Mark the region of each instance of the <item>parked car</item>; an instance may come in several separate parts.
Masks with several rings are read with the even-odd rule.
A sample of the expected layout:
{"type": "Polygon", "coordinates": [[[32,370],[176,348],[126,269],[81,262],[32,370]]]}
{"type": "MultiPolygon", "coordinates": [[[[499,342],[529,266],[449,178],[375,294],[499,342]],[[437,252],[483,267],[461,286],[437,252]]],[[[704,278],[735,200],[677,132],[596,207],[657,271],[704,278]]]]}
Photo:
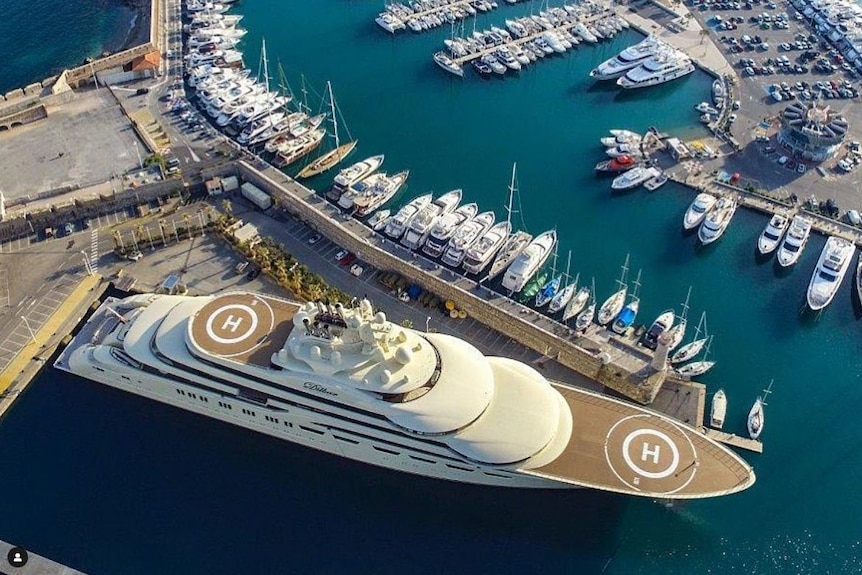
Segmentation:
{"type": "Polygon", "coordinates": [[[349,253],[348,251],[343,249],[339,249],[336,253],[334,257],[335,260],[341,262],[342,259],[346,257],[349,253]]]}
{"type": "Polygon", "coordinates": [[[143,88],[138,88],[135,93],[135,95],[144,95],[148,93],[149,93],[149,88],[145,87],[141,87],[143,88]]]}
{"type": "Polygon", "coordinates": [[[308,243],[309,245],[313,245],[320,241],[321,238],[322,240],[322,236],[319,234],[314,234],[308,239],[308,243]]]}
{"type": "Polygon", "coordinates": [[[343,258],[339,259],[339,263],[342,265],[349,265],[353,263],[356,259],[356,255],[351,253],[347,253],[343,258]]]}
{"type": "Polygon", "coordinates": [[[246,279],[249,281],[253,280],[259,276],[261,272],[261,268],[256,266],[255,266],[251,269],[250,269],[246,275],[246,279]]]}
{"type": "Polygon", "coordinates": [[[141,259],[143,255],[140,251],[136,250],[126,256],[128,260],[136,262],[141,259]]]}
{"type": "Polygon", "coordinates": [[[359,264],[353,264],[350,268],[350,273],[355,276],[357,277],[361,276],[364,270],[363,269],[359,264]]]}

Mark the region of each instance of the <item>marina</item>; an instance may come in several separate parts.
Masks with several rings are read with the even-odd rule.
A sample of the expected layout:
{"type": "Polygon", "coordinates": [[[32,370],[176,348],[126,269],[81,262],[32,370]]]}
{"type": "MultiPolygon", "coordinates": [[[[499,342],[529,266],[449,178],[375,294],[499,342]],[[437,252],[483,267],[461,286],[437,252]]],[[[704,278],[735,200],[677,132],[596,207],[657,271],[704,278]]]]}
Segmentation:
{"type": "MultiPolygon", "coordinates": [[[[837,334],[839,344],[833,341],[828,351],[829,358],[853,364],[853,358],[847,358],[840,342],[844,339],[847,319],[853,317],[849,299],[844,297],[845,288],[841,290],[831,305],[833,309],[819,320],[819,325],[813,326],[795,314],[796,300],[805,293],[799,279],[803,276],[802,281],[807,283],[810,269],[822,247],[823,238],[816,234],[810,240],[811,244],[800,256],[798,271],[788,267],[791,277],[773,272],[773,265],[765,265],[752,257],[759,237],[767,222],[765,218],[755,217],[747,210],[739,210],[729,231],[724,235],[716,248],[711,248],[706,254],[700,253],[693,257],[686,251],[679,249],[679,220],[684,207],[700,189],[706,189],[718,195],[737,194],[741,206],[749,205],[769,215],[776,213],[787,214],[789,221],[795,215],[811,216],[812,222],[827,235],[847,235],[855,244],[859,241],[857,228],[834,220],[808,209],[807,205],[790,205],[786,202],[744,189],[740,189],[719,180],[717,174],[707,174],[712,171],[708,168],[701,179],[686,173],[681,168],[671,168],[668,181],[657,194],[630,195],[625,198],[608,199],[607,181],[593,194],[591,189],[583,184],[588,180],[578,180],[572,177],[570,172],[553,171],[565,175],[566,188],[570,187],[572,180],[576,181],[580,194],[596,204],[590,208],[612,208],[604,213],[611,213],[615,219],[624,217],[636,209],[638,213],[636,228],[640,237],[646,237],[648,241],[643,242],[644,246],[637,246],[635,257],[639,265],[644,265],[644,297],[638,319],[648,322],[654,319],[658,310],[670,304],[671,292],[681,291],[681,295],[685,293],[685,284],[681,287],[679,283],[695,283],[695,299],[698,306],[705,305],[716,317],[716,342],[720,342],[719,349],[721,364],[708,377],[710,392],[715,391],[718,385],[729,386],[733,401],[729,408],[727,425],[731,433],[726,436],[713,430],[703,430],[704,434],[718,441],[723,441],[738,448],[761,452],[763,443],[751,442],[732,433],[742,429],[739,423],[744,423],[741,405],[734,406],[738,399],[745,399],[739,391],[745,385],[750,393],[755,387],[753,379],[761,376],[764,369],[777,369],[783,386],[788,378],[791,384],[797,384],[811,372],[807,367],[793,360],[801,355],[790,356],[789,351],[796,353],[802,350],[813,353],[822,348],[822,334],[827,331],[837,334]],[[760,329],[747,331],[753,333],[737,333],[733,328],[738,326],[728,315],[717,295],[733,293],[740,309],[733,311],[737,323],[740,317],[759,323],[760,329]],[[767,345],[771,355],[769,361],[751,361],[751,349],[767,349],[767,345]],[[760,306],[768,302],[769,317],[764,319],[760,306]],[[758,207],[759,201],[774,202],[773,206],[758,207]],[[661,225],[673,223],[673,233],[668,232],[661,225]],[[684,264],[685,277],[677,281],[676,277],[682,268],[684,264]],[[623,202],[636,203],[638,208],[621,206],[623,202]],[[664,210],[657,209],[657,202],[663,203],[664,210]],[[737,276],[734,281],[728,280],[725,275],[737,276]],[[752,301],[757,291],[757,305],[752,301]],[[741,369],[742,364],[749,366],[749,370],[741,369]],[[781,339],[781,345],[774,345],[777,339],[781,339]],[[667,206],[674,206],[669,212],[667,206]],[[745,266],[739,264],[744,259],[745,266]],[[781,279],[777,281],[773,274],[781,279]],[[711,281],[704,280],[711,277],[711,281]]],[[[363,132],[363,146],[357,149],[359,156],[349,160],[345,165],[384,150],[390,157],[387,163],[392,170],[410,167],[412,173],[409,187],[404,193],[393,198],[391,205],[382,209],[391,209],[390,216],[399,210],[406,201],[438,186],[434,198],[447,189],[463,186],[466,191],[464,201],[476,200],[486,208],[497,208],[490,199],[492,195],[484,191],[475,178],[464,177],[455,173],[442,176],[438,173],[429,175],[427,167],[407,150],[397,149],[411,147],[406,143],[395,148],[368,132],[363,132]]],[[[775,506],[793,500],[782,493],[791,491],[810,472],[815,474],[818,470],[805,470],[803,461],[789,482],[792,488],[784,489],[776,484],[777,470],[793,459],[788,459],[787,445],[797,445],[810,439],[805,428],[787,423],[796,420],[803,413],[794,410],[795,402],[791,401],[775,402],[774,411],[770,412],[770,431],[768,440],[770,444],[770,458],[756,461],[759,479],[769,478],[770,489],[762,488],[757,493],[758,500],[775,506]]],[[[565,253],[574,243],[573,276],[580,272],[580,279],[574,282],[582,288],[586,287],[587,293],[596,294],[596,287],[588,288],[592,284],[589,275],[599,275],[599,302],[609,294],[610,279],[628,247],[620,244],[615,236],[619,235],[621,239],[630,238],[624,230],[614,234],[602,234],[602,243],[606,243],[601,250],[593,250],[589,241],[566,225],[560,231],[559,260],[565,260],[565,253]],[[602,266],[597,251],[602,251],[603,258],[611,260],[610,264],[602,266]]],[[[718,543],[725,558],[721,559],[731,565],[751,565],[750,561],[734,551],[737,543],[750,544],[757,550],[757,545],[774,545],[798,561],[804,561],[804,554],[792,550],[791,544],[785,545],[778,541],[769,541],[769,534],[774,532],[770,520],[761,518],[755,510],[732,506],[734,520],[759,521],[767,535],[761,539],[751,534],[742,535],[734,534],[727,536],[732,543],[730,547],[718,543]]],[[[629,360],[614,357],[618,349],[634,357],[643,352],[644,362],[650,355],[633,340],[614,336],[594,327],[587,334],[576,339],[587,349],[594,349],[599,355],[603,353],[615,363],[629,360]]],[[[673,398],[682,396],[689,392],[702,398],[706,396],[704,391],[697,392],[699,384],[678,381],[675,377],[669,377],[664,383],[655,403],[656,408],[664,410],[669,406],[671,414],[675,405],[673,398]]],[[[531,308],[486,292],[491,302],[502,307],[507,307],[512,315],[520,314],[526,322],[535,322],[539,325],[547,325],[549,330],[560,329],[554,322],[542,324],[541,314],[530,311],[519,311],[531,308]]],[[[560,206],[552,201],[548,202],[541,189],[533,190],[531,185],[531,193],[536,195],[530,199],[530,220],[536,227],[532,232],[540,232],[551,227],[552,221],[536,217],[534,205],[543,202],[550,206],[560,206]]],[[[822,412],[835,416],[834,410],[822,403],[828,403],[831,396],[829,392],[815,394],[811,399],[812,405],[804,416],[811,416],[811,427],[822,421],[818,414],[822,412]]],[[[723,529],[732,523],[715,516],[715,507],[694,505],[689,511],[697,520],[710,516],[710,524],[723,529]]],[[[385,246],[386,250],[403,260],[423,268],[438,264],[435,260],[421,256],[414,258],[411,251],[399,251],[399,246],[385,246]]],[[[665,558],[640,560],[639,565],[648,565],[656,569],[661,562],[666,572],[684,572],[693,569],[687,560],[685,567],[677,560],[669,561],[665,558]]],[[[635,563],[620,556],[612,559],[610,572],[624,572],[635,563]]],[[[710,552],[699,538],[692,537],[692,549],[702,552],[714,563],[716,555],[710,552]]],[[[649,554],[652,550],[632,543],[630,537],[622,547],[629,553],[649,554]]],[[[488,179],[491,172],[500,171],[500,166],[493,166],[493,171],[483,165],[481,158],[475,158],[473,167],[484,174],[484,179],[488,179]]],[[[693,421],[703,422],[704,410],[701,406],[699,416],[686,409],[680,411],[680,420],[689,418],[693,421]]],[[[833,374],[834,389],[846,392],[845,385],[848,381],[846,374],[833,374]]],[[[315,192],[322,195],[321,182],[312,180],[309,184],[309,203],[314,203],[315,192]]],[[[528,161],[523,157],[517,157],[524,166],[524,172],[528,180],[535,179],[528,161]]],[[[436,164],[448,166],[455,165],[445,151],[440,157],[434,160],[436,164]]],[[[579,151],[577,163],[580,170],[587,172],[592,162],[582,157],[579,151]]],[[[370,474],[366,480],[364,473],[358,473],[358,489],[362,490],[362,481],[374,482],[379,476],[370,474]]],[[[361,230],[362,223],[350,220],[339,223],[354,230],[361,230]]],[[[655,549],[660,553],[669,553],[677,547],[676,543],[655,549]]],[[[613,106],[619,108],[622,114],[628,114],[625,101],[615,101],[613,106]]],[[[736,127],[745,121],[745,90],[742,90],[744,106],[736,127]]],[[[817,539],[819,533],[827,533],[829,528],[812,528],[813,538],[817,539]]],[[[354,245],[351,250],[356,249],[364,261],[367,248],[354,245]]],[[[377,507],[379,503],[360,505],[361,511],[370,511],[377,507]]],[[[823,479],[830,487],[842,480],[828,476],[823,479]]],[[[691,104],[702,99],[702,95],[696,95],[685,108],[691,115],[691,104]]],[[[41,389],[38,385],[31,393],[32,397],[23,399],[35,401],[41,389]]],[[[395,264],[387,261],[379,264],[379,269],[390,269],[395,264]]],[[[419,319],[414,318],[415,325],[421,325],[425,312],[419,309],[419,319]]],[[[454,275],[449,280],[466,286],[470,285],[454,275]]],[[[463,326],[474,321],[472,310],[467,319],[461,320],[463,326]]],[[[832,541],[840,549],[843,544],[840,536],[832,541]]],[[[672,525],[685,532],[683,520],[672,525]]],[[[366,244],[375,244],[374,236],[366,236],[366,244]]],[[[554,356],[555,349],[551,349],[548,362],[555,363],[554,356]]],[[[308,491],[310,497],[315,498],[316,489],[313,485],[308,491]]],[[[677,125],[660,123],[669,126],[668,131],[677,132],[677,125]]],[[[432,136],[427,143],[429,148],[438,144],[432,136]]],[[[817,504],[826,503],[816,494],[812,495],[817,504]]],[[[468,297],[464,307],[477,307],[468,297]]],[[[457,93],[449,95],[456,103],[461,104],[457,93]]],[[[667,173],[668,166],[664,160],[660,160],[661,168],[667,173]]],[[[694,564],[704,568],[704,562],[695,557],[694,564]]],[[[435,113],[441,110],[423,108],[423,113],[435,113]]],[[[546,68],[549,74],[553,74],[554,64],[549,64],[546,68]]],[[[580,210],[584,207],[576,198],[572,201],[580,210]]],[[[819,366],[818,372],[828,372],[828,366],[819,366]]],[[[554,335],[558,338],[572,337],[560,332],[554,335]]],[[[655,524],[659,517],[650,515],[651,523],[655,524]]],[[[477,285],[473,290],[481,296],[482,290],[477,285]]],[[[435,313],[431,326],[440,321],[435,313]]],[[[631,15],[636,17],[646,11],[642,9],[631,15]]],[[[305,235],[297,239],[297,243],[305,243],[305,235]]],[[[507,325],[502,317],[490,321],[500,321],[502,325],[507,325]]],[[[545,349],[543,341],[533,349],[545,349]]],[[[502,194],[498,189],[493,193],[493,199],[502,194]]],[[[572,530],[563,528],[565,535],[572,535],[572,530]]],[[[640,131],[646,126],[635,125],[631,126],[640,131]]],[[[801,515],[811,521],[810,515],[803,511],[801,515]]],[[[841,202],[843,208],[849,207],[854,204],[841,202]]],[[[833,456],[824,454],[828,464],[833,456]]],[[[457,107],[451,100],[447,105],[451,108],[457,107]]],[[[498,181],[496,188],[505,188],[505,182],[500,185],[498,181]]],[[[369,267],[363,260],[363,266],[368,274],[369,267]]],[[[279,469],[271,472],[281,478],[279,469]]],[[[473,509],[475,503],[471,501],[466,506],[473,509]]],[[[502,212],[497,209],[498,225],[502,212]]],[[[567,155],[571,156],[571,149],[566,145],[567,155]]],[[[324,483],[329,487],[335,486],[324,479],[324,483]]],[[[837,433],[842,439],[845,434],[842,430],[837,433]]],[[[815,176],[820,184],[819,176],[810,173],[806,176],[815,176]]],[[[459,305],[465,295],[458,295],[459,305]]],[[[229,442],[225,442],[224,449],[230,449],[229,442]]],[[[342,241],[339,237],[337,247],[341,248],[342,241]]],[[[326,177],[325,185],[329,184],[331,177],[326,177]]],[[[368,258],[377,261],[377,256],[372,255],[368,258]]],[[[548,169],[554,169],[552,159],[548,169]]],[[[707,39],[704,48],[712,43],[707,39]]],[[[673,518],[662,520],[674,523],[673,518]]],[[[549,532],[540,531],[546,538],[549,532]]],[[[548,282],[559,274],[552,274],[548,282]]],[[[847,394],[852,397],[854,393],[852,389],[847,394]]],[[[617,127],[620,123],[615,120],[613,126],[617,127]]],[[[274,173],[267,172],[272,178],[276,177],[274,173]]],[[[505,158],[505,162],[511,163],[511,158],[505,158]]],[[[540,550],[537,556],[545,557],[540,550]]],[[[249,28],[254,32],[254,26],[249,24],[249,28]]],[[[640,530],[626,532],[630,535],[640,530]]],[[[558,264],[557,273],[563,267],[558,264]]],[[[542,309],[550,309],[547,303],[542,309]]],[[[130,417],[131,424],[135,423],[134,418],[130,417]]],[[[762,481],[760,485],[767,485],[767,481],[762,481]]],[[[406,531],[410,532],[409,526],[405,525],[406,531]]],[[[609,126],[604,124],[602,132],[609,126]]],[[[259,168],[263,169],[263,164],[257,164],[259,168]]],[[[553,146],[564,147],[552,142],[553,146]]],[[[411,273],[405,267],[405,274],[411,273]]],[[[362,118],[357,124],[362,126],[362,118]]],[[[364,283],[356,286],[364,288],[364,283]]],[[[522,329],[518,325],[514,331],[522,329]]],[[[788,185],[787,190],[795,189],[788,185]]],[[[576,215],[571,221],[579,219],[576,215]]],[[[562,206],[558,211],[563,214],[562,206]]],[[[490,133],[485,137],[494,137],[490,133]]],[[[245,168],[236,168],[241,172],[245,168]]],[[[676,294],[672,298],[678,301],[676,294]]],[[[291,487],[282,487],[289,491],[291,487]]],[[[349,103],[349,96],[344,99],[349,103]]],[[[382,221],[388,216],[381,216],[382,221]]],[[[856,300],[852,301],[855,309],[856,300]]],[[[746,411],[750,404],[745,404],[746,411]]],[[[250,159],[251,164],[257,160],[250,159]]],[[[284,180],[286,186],[289,178],[284,180]]],[[[95,572],[94,568],[86,570],[95,572]]],[[[799,569],[804,570],[805,564],[799,569]]],[[[481,310],[477,316],[482,316],[481,310]]],[[[26,403],[20,407],[26,408],[26,403]]],[[[512,544],[518,546],[518,541],[512,544]]],[[[254,460],[253,454],[249,459],[254,460]]]]}

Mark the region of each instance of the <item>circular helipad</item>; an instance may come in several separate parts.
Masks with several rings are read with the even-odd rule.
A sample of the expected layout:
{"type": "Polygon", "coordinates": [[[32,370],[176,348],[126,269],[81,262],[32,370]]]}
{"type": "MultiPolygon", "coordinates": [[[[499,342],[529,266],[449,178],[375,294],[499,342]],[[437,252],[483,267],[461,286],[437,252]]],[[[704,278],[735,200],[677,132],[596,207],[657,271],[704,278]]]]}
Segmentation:
{"type": "Polygon", "coordinates": [[[266,301],[252,294],[228,294],[214,299],[197,312],[191,326],[192,335],[196,344],[205,351],[213,355],[229,357],[250,353],[264,341],[266,337],[273,329],[275,322],[275,317],[272,309],[266,301]]]}
{"type": "Polygon", "coordinates": [[[635,490],[664,494],[674,493],[688,485],[694,477],[698,466],[696,449],[684,431],[669,421],[645,413],[624,418],[616,423],[608,432],[605,443],[605,456],[610,467],[619,480],[635,490]]]}

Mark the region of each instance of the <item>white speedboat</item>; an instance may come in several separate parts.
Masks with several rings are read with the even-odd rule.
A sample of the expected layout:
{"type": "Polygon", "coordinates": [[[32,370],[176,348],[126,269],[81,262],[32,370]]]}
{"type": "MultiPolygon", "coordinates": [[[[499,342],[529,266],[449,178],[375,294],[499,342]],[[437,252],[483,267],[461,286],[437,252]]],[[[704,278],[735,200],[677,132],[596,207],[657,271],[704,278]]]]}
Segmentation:
{"type": "Polygon", "coordinates": [[[767,225],[759,237],[758,242],[758,250],[760,254],[766,255],[772,253],[778,246],[781,242],[789,224],[788,218],[780,214],[774,214],[769,221],[767,225]]]}
{"type": "Polygon", "coordinates": [[[654,55],[662,44],[654,36],[649,36],[640,42],[625,49],[614,57],[603,62],[590,72],[590,76],[598,80],[606,80],[619,78],[625,74],[630,70],[640,65],[647,59],[654,55]]]}
{"type": "Polygon", "coordinates": [[[400,208],[396,214],[390,220],[384,230],[384,234],[388,237],[394,239],[400,239],[420,210],[426,206],[431,202],[433,195],[429,193],[415,198],[400,208]]]}
{"type": "Polygon", "coordinates": [[[674,310],[670,309],[661,313],[646,332],[643,341],[644,346],[652,349],[656,349],[659,337],[671,328],[675,319],[675,314],[674,310]]]}
{"type": "Polygon", "coordinates": [[[464,224],[474,217],[475,217],[478,211],[478,205],[474,202],[459,207],[454,211],[446,214],[438,218],[435,222],[427,239],[422,247],[422,252],[431,257],[439,257],[445,249],[448,242],[459,226],[464,224]]]}
{"type": "Polygon", "coordinates": [[[643,154],[640,148],[640,142],[631,141],[633,142],[620,144],[616,144],[608,148],[605,153],[612,158],[617,158],[623,156],[643,157],[643,154]]]}
{"type": "Polygon", "coordinates": [[[719,115],[719,111],[706,102],[701,102],[695,106],[694,109],[699,112],[703,114],[708,114],[716,117],[719,115]]]}
{"type": "Polygon", "coordinates": [[[467,250],[495,223],[495,215],[493,211],[487,211],[476,216],[468,222],[460,226],[450,239],[445,250],[441,260],[445,264],[454,267],[460,266],[465,257],[467,250]]]}
{"type": "Polygon", "coordinates": [[[713,397],[711,405],[710,420],[710,426],[716,429],[722,429],[725,421],[727,402],[726,395],[723,389],[719,389],[713,397]]]}
{"type": "Polygon", "coordinates": [[[382,230],[387,224],[391,214],[391,210],[387,209],[376,211],[367,221],[367,225],[376,231],[382,230]]]}
{"type": "Polygon", "coordinates": [[[811,230],[811,223],[799,214],[792,219],[787,232],[777,254],[777,260],[780,266],[785,267],[791,266],[797,262],[808,240],[811,230]]]}
{"type": "Polygon", "coordinates": [[[383,154],[367,158],[343,169],[335,176],[329,193],[327,193],[327,198],[333,201],[337,201],[344,192],[353,184],[369,176],[382,165],[385,156],[383,154]]]}
{"type": "Polygon", "coordinates": [[[807,292],[807,303],[812,310],[817,311],[822,309],[829,305],[837,292],[850,265],[856,247],[846,239],[830,235],[823,249],[811,278],[807,292]]]}
{"type": "Polygon", "coordinates": [[[652,56],[637,67],[629,71],[617,80],[617,85],[627,89],[643,88],[668,82],[685,76],[694,72],[695,68],[690,58],[678,50],[670,49],[665,49],[652,56]]]}
{"type": "Polygon", "coordinates": [[[683,226],[685,230],[690,230],[700,225],[709,212],[713,209],[717,201],[716,196],[703,192],[698,194],[689,207],[684,215],[683,226]]]}
{"type": "Polygon", "coordinates": [[[544,264],[553,251],[557,241],[557,235],[556,230],[548,230],[535,238],[511,264],[506,270],[502,282],[503,287],[513,293],[519,292],[530,279],[544,264]]]}
{"type": "Polygon", "coordinates": [[[616,177],[611,184],[611,188],[616,191],[628,190],[638,186],[655,177],[661,173],[659,169],[655,167],[650,167],[638,166],[627,171],[621,175],[616,177]]]}
{"type": "Polygon", "coordinates": [[[424,206],[414,219],[410,223],[404,235],[401,239],[401,244],[410,249],[417,249],[421,247],[430,234],[437,220],[441,217],[452,212],[456,209],[462,198],[463,193],[461,189],[457,189],[448,192],[424,206]]]}
{"type": "Polygon", "coordinates": [[[508,220],[503,222],[499,222],[493,226],[478,239],[467,251],[462,265],[466,273],[479,274],[503,246],[511,231],[511,224],[508,220]]]}
{"type": "Polygon", "coordinates": [[[618,134],[606,137],[600,139],[601,144],[607,147],[614,147],[619,145],[628,144],[639,145],[643,139],[640,134],[627,130],[617,130],[618,134]]]}
{"type": "Polygon", "coordinates": [[[375,22],[383,29],[388,32],[393,34],[399,30],[404,29],[405,25],[403,21],[394,15],[388,12],[382,12],[375,18],[375,22]]]}
{"type": "MultiPolygon", "coordinates": [[[[453,336],[414,330],[390,321],[365,298],[352,307],[318,302],[298,303],[267,294],[238,291],[198,297],[147,294],[105,299],[57,358],[54,367],[119,390],[342,458],[426,477],[473,484],[519,488],[588,488],[652,499],[687,499],[720,496],[742,491],[755,483],[755,474],[743,458],[686,424],[633,404],[568,385],[552,383],[531,366],[506,357],[486,357],[470,343],[453,336]],[[624,456],[643,451],[656,458],[655,467],[628,466],[624,456]],[[655,450],[655,437],[665,438],[678,450],[655,450]],[[625,422],[637,421],[637,435],[626,432],[625,422]]],[[[348,482],[354,469],[346,463],[330,466],[348,482]]]]}
{"type": "Polygon", "coordinates": [[[698,238],[702,244],[707,245],[719,239],[724,233],[737,209],[737,201],[735,197],[727,196],[722,196],[718,201],[713,209],[704,219],[698,230],[698,238]]]}

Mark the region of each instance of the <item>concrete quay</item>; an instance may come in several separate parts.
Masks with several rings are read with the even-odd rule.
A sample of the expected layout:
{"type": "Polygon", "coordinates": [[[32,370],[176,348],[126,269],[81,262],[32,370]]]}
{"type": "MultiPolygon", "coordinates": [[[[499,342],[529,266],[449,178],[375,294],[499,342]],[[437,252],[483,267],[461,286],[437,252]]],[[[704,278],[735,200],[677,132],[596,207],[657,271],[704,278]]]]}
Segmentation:
{"type": "Polygon", "coordinates": [[[644,350],[609,335],[605,329],[593,328],[585,334],[579,334],[537,312],[379,236],[358,221],[342,215],[340,211],[309,189],[262,162],[255,166],[245,162],[239,162],[234,173],[270,193],[281,207],[303,219],[326,236],[378,269],[398,272],[431,293],[456,302],[459,308],[486,325],[491,325],[523,344],[575,371],[639,403],[650,404],[655,398],[670,373],[665,370],[657,370],[650,366],[652,355],[644,350]]]}

